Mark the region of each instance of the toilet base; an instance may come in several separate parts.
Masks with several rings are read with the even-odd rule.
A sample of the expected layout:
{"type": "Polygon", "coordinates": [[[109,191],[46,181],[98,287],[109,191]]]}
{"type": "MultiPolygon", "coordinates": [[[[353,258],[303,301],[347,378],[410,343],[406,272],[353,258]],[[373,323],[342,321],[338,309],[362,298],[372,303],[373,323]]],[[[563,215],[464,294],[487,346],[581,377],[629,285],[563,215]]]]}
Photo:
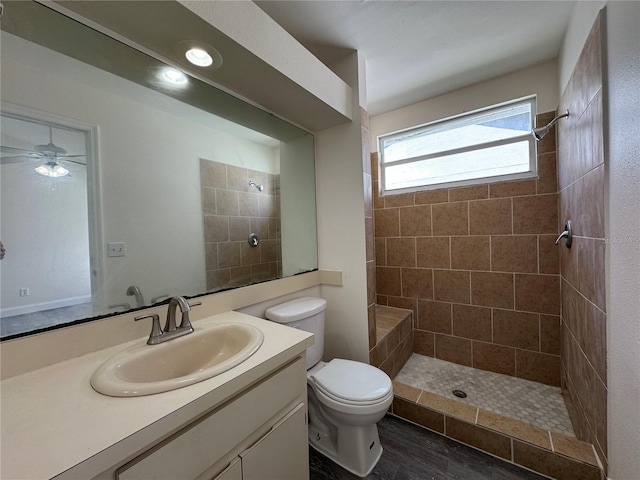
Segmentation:
{"type": "Polygon", "coordinates": [[[324,429],[318,429],[310,421],[308,433],[310,445],[317,451],[330,459],[348,471],[360,477],[366,477],[373,469],[381,457],[383,450],[379,438],[376,424],[357,426],[341,425],[337,432],[333,429],[329,432],[324,429]]]}

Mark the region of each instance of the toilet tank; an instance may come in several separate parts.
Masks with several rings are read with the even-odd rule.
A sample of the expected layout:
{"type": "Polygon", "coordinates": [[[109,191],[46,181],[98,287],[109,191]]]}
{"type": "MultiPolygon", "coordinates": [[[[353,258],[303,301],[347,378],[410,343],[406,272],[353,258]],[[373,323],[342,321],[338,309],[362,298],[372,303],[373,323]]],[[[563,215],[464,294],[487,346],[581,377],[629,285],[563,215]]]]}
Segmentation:
{"type": "Polygon", "coordinates": [[[265,317],[269,320],[287,325],[291,327],[300,329],[314,334],[314,345],[307,349],[307,369],[309,369],[321,360],[324,352],[324,332],[325,312],[327,303],[325,299],[314,297],[303,297],[277,305],[266,310],[265,317]]]}

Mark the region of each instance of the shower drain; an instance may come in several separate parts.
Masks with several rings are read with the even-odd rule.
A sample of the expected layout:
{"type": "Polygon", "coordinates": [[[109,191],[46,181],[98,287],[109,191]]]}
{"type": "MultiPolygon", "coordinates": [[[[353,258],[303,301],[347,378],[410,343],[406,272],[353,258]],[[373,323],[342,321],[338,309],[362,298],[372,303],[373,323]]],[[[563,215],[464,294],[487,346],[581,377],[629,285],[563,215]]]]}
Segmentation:
{"type": "Polygon", "coordinates": [[[461,398],[466,398],[467,396],[467,395],[464,391],[460,390],[453,390],[452,392],[456,397],[461,398]]]}

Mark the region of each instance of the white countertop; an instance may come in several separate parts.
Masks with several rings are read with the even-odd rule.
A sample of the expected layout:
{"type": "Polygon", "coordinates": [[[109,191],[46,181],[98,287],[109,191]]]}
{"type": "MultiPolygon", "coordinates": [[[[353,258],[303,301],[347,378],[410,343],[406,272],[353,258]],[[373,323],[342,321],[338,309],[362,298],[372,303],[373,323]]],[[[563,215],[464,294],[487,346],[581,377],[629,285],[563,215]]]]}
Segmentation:
{"type": "Polygon", "coordinates": [[[78,357],[21,375],[9,378],[0,382],[1,409],[0,478],[9,479],[90,478],[100,473],[133,453],[144,449],[157,439],[175,431],[214,406],[221,403],[303,352],[313,343],[312,334],[237,312],[226,312],[193,323],[195,330],[224,322],[239,322],[254,325],[264,332],[264,342],[257,352],[241,364],[211,379],[173,391],[140,397],[117,398],[105,396],[94,391],[90,385],[90,377],[102,363],[120,351],[137,344],[145,344],[147,337],[78,357]]]}

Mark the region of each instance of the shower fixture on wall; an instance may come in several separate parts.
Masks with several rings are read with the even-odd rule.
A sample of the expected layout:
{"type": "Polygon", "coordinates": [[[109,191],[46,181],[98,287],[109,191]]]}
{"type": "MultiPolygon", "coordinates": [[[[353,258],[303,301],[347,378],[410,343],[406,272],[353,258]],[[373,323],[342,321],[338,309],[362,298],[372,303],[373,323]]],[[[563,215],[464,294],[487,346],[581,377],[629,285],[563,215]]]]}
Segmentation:
{"type": "Polygon", "coordinates": [[[264,187],[264,185],[260,184],[259,185],[252,181],[249,181],[249,185],[254,187],[259,191],[263,191],[264,187]]]}
{"type": "Polygon", "coordinates": [[[545,126],[533,129],[532,132],[537,141],[539,141],[546,135],[559,119],[566,117],[569,117],[569,110],[566,110],[566,113],[557,116],[552,120],[545,126]]]}

